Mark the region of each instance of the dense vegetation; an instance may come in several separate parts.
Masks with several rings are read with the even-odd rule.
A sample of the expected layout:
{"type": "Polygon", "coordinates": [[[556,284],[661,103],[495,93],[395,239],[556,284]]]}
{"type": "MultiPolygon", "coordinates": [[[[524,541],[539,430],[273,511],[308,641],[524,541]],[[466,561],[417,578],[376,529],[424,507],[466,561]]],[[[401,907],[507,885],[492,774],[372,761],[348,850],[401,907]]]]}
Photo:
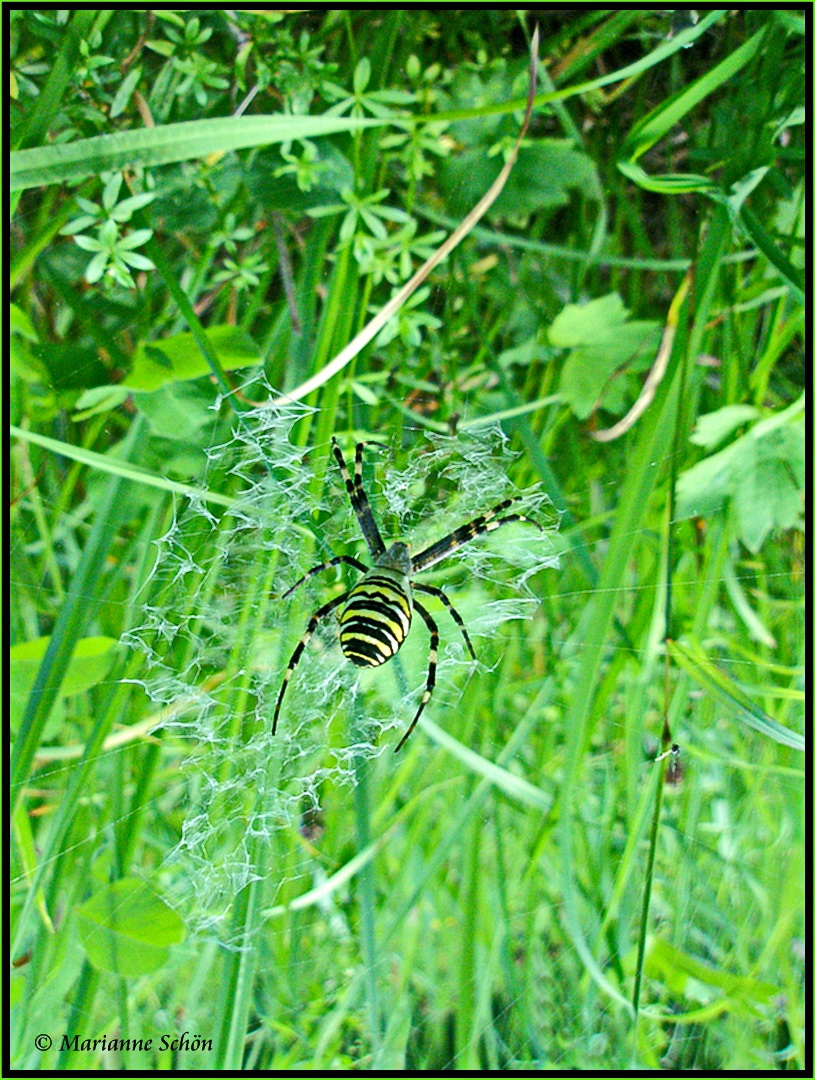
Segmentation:
{"type": "Polygon", "coordinates": [[[804,1063],[803,931],[804,19],[796,9],[713,11],[445,9],[272,12],[48,9],[12,11],[11,595],[13,1067],[20,1069],[776,1069],[804,1063]],[[344,565],[281,597],[308,567],[338,554],[367,556],[329,448],[334,433],[346,452],[370,438],[363,475],[384,535],[428,544],[514,493],[548,534],[517,524],[475,541],[434,571],[472,633],[480,663],[470,664],[450,614],[426,597],[442,632],[438,688],[418,727],[397,757],[392,752],[424,689],[429,642],[420,622],[395,661],[361,677],[342,659],[330,620],[310,643],[293,678],[276,738],[270,721],[286,663],[312,612],[357,579],[344,565]],[[514,151],[529,83],[529,40],[539,17],[540,68],[534,114],[505,187],[484,218],[366,346],[345,365],[325,368],[471,211],[514,151]]]}

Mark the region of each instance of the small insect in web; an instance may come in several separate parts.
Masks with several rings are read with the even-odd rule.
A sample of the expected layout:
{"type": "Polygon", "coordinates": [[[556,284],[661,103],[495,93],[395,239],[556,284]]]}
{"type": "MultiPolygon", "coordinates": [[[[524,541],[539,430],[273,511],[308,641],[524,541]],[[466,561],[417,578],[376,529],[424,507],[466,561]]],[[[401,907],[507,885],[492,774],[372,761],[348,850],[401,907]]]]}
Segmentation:
{"type": "Polygon", "coordinates": [[[654,758],[654,762],[659,762],[669,757],[670,759],[666,771],[665,779],[667,784],[676,786],[681,783],[684,774],[680,759],[680,745],[674,742],[669,748],[654,758]]]}
{"type": "Polygon", "coordinates": [[[333,452],[344,480],[347,493],[373,561],[372,569],[352,556],[337,556],[312,568],[282,595],[284,599],[311,576],[342,563],[351,565],[364,575],[353,587],[322,606],[313,615],[289,662],[275,707],[272,731],[275,735],[282,703],[293,672],[318,624],[339,606],[340,644],[345,657],[359,667],[377,667],[388,661],[399,651],[409,632],[414,609],[419,612],[431,635],[426,687],[413,720],[395,748],[397,753],[410,736],[431,696],[435,685],[439,636],[438,626],[428,611],[412,594],[417,591],[440,599],[458,626],[470,655],[476,660],[475,652],[461,616],[441,589],[414,581],[416,575],[429,569],[478,536],[513,522],[527,522],[543,532],[543,527],[532,519],[517,513],[503,514],[519,497],[508,498],[411,558],[407,543],[396,542],[386,549],[362,483],[363,443],[356,444],[354,476],[352,480],[336,439],[332,437],[333,452]]]}

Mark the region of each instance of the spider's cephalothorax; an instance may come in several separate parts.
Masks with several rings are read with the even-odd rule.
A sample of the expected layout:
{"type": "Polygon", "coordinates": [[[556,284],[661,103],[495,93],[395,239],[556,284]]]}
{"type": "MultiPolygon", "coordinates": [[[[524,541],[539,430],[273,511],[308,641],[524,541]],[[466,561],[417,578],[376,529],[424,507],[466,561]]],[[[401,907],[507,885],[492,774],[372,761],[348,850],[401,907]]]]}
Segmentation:
{"type": "Polygon", "coordinates": [[[386,549],[362,485],[362,458],[364,442],[356,445],[354,476],[352,480],[336,440],[332,438],[333,451],[343,477],[350,500],[374,563],[372,570],[352,556],[338,556],[313,568],[283,595],[288,595],[310,576],[340,563],[352,565],[364,575],[354,587],[320,607],[312,617],[289,662],[275,707],[272,730],[274,735],[284,696],[291,676],[307,643],[321,619],[343,604],[339,617],[341,649],[346,657],[359,667],[374,667],[385,663],[397,653],[409,633],[414,607],[419,613],[430,631],[430,649],[426,686],[415,717],[395,749],[399,750],[412,732],[434,689],[439,637],[437,624],[430,614],[413,596],[413,590],[438,597],[458,625],[471,656],[475,659],[475,653],[461,617],[441,589],[415,582],[415,575],[435,565],[471,539],[513,521],[526,521],[544,531],[538,523],[520,514],[497,516],[518,500],[510,497],[469,523],[457,529],[412,559],[407,544],[397,543],[386,549]]]}

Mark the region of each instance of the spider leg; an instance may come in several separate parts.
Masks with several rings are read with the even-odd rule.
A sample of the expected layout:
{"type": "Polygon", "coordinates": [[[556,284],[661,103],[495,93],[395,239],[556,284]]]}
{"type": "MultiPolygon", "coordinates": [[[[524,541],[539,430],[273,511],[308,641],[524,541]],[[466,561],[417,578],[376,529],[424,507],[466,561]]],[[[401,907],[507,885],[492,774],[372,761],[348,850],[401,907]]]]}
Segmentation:
{"type": "Polygon", "coordinates": [[[413,582],[412,587],[415,591],[419,591],[437,597],[445,605],[453,619],[458,625],[473,660],[477,659],[476,655],[464,623],[460,615],[444,592],[440,589],[435,587],[413,582]]]}
{"type": "Polygon", "coordinates": [[[430,633],[430,646],[428,671],[426,687],[419,705],[418,710],[412,722],[394,750],[395,754],[401,749],[413,731],[424,709],[432,694],[435,683],[439,637],[438,626],[427,610],[414,598],[414,608],[419,612],[427,626],[430,633]]]}
{"type": "Polygon", "coordinates": [[[273,720],[272,735],[275,735],[279,715],[283,699],[293,672],[299,661],[303,651],[319,622],[334,609],[347,599],[350,592],[346,592],[332,599],[317,610],[308,623],[306,630],[296,647],[290,659],[276,703],[273,720]]]}
{"type": "Polygon", "coordinates": [[[327,569],[335,565],[343,563],[351,565],[363,573],[367,572],[368,568],[360,561],[353,557],[341,555],[333,558],[312,568],[279,598],[283,599],[288,596],[293,592],[304,582],[311,576],[327,569]]]}
{"type": "Polygon", "coordinates": [[[543,526],[532,519],[520,514],[511,514],[504,517],[497,516],[516,502],[518,497],[505,500],[464,526],[458,528],[412,559],[412,572],[417,573],[429,568],[445,558],[464,544],[482,534],[496,529],[503,525],[517,521],[527,522],[535,526],[539,531],[544,532],[543,526]]]}
{"type": "Polygon", "coordinates": [[[356,447],[354,480],[350,476],[343,456],[336,439],[332,435],[332,448],[343,477],[348,495],[362,532],[372,557],[376,559],[386,550],[361,481],[363,449],[366,443],[359,443],[356,447]]]}

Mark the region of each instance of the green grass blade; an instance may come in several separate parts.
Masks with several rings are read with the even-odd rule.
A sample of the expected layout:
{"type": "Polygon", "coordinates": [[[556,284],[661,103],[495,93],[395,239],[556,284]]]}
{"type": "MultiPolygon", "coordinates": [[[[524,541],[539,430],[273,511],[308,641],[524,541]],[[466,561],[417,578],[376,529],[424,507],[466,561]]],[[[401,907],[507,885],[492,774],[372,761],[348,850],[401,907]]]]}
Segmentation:
{"type": "Polygon", "coordinates": [[[9,430],[12,435],[45,448],[72,460],[99,470],[117,478],[147,485],[161,490],[227,507],[234,505],[234,498],[174,481],[126,461],[101,454],[11,425],[9,430]]]}
{"type": "MultiPolygon", "coordinates": [[[[663,383],[645,418],[637,445],[632,455],[625,485],[621,495],[607,553],[584,626],[587,640],[579,670],[572,693],[572,702],[564,724],[567,735],[560,832],[562,853],[564,908],[567,927],[573,943],[586,969],[604,992],[630,1012],[633,1008],[627,998],[608,980],[591,951],[586,941],[577,907],[571,813],[572,792],[578,787],[580,763],[585,744],[587,727],[603,655],[620,589],[636,538],[640,535],[638,528],[656,483],[657,471],[650,463],[661,458],[662,448],[671,444],[680,375],[679,367],[674,363],[672,376],[663,383]]],[[[675,341],[674,350],[685,347],[675,341]]]]}
{"type": "Polygon", "coordinates": [[[750,698],[739,685],[710,661],[696,642],[689,641],[685,644],[670,640],[667,647],[672,658],[694,681],[730,712],[735,712],[739,719],[753,729],[781,744],[805,752],[805,740],[803,736],[793,731],[772,718],[754,702],[750,698]]]}
{"type": "Polygon", "coordinates": [[[739,71],[756,56],[764,41],[768,29],[766,24],[746,42],[716,66],[689,85],[667,99],[632,128],[624,145],[625,156],[634,161],[664,136],[692,109],[739,71]]]}
{"type": "MultiPolygon", "coordinates": [[[[168,290],[175,301],[181,314],[190,330],[218,385],[227,402],[235,412],[240,413],[245,408],[239,396],[233,393],[233,388],[219,360],[218,354],[184,291],[177,280],[163,251],[162,247],[152,235],[144,246],[145,254],[152,259],[168,290]]],[[[142,218],[142,223],[146,225],[146,219],[142,218]]]]}
{"type": "MultiPolygon", "coordinates": [[[[359,911],[360,952],[365,966],[365,982],[369,1036],[372,1050],[372,1069],[378,1069],[382,1038],[377,975],[377,962],[375,889],[372,857],[360,869],[357,885],[357,899],[359,911]]],[[[371,846],[370,831],[370,819],[369,764],[366,758],[357,755],[354,767],[356,781],[354,795],[357,842],[358,851],[363,852],[371,846]]],[[[356,700],[355,730],[359,739],[364,738],[364,717],[359,696],[356,700]]]]}
{"type": "MultiPolygon", "coordinates": [[[[653,270],[659,272],[686,271],[691,265],[691,260],[684,258],[662,259],[629,257],[577,249],[533,239],[522,235],[476,226],[470,234],[472,238],[484,244],[532,252],[582,264],[632,269],[653,270]]],[[[457,224],[456,220],[429,207],[417,206],[413,210],[418,216],[435,224],[451,228],[457,224]]]]}
{"type": "Polygon", "coordinates": [[[67,181],[74,181],[106,171],[151,167],[206,157],[212,154],[286,142],[297,139],[311,139],[342,132],[353,132],[388,124],[391,120],[347,117],[271,114],[253,116],[229,117],[181,122],[99,136],[70,143],[15,151],[10,156],[10,192],[67,181]]]}
{"type": "Polygon", "coordinates": [[[551,795],[543,791],[516,774],[512,773],[467,747],[445,731],[424,715],[420,720],[420,727],[440,746],[447,750],[461,761],[473,772],[482,776],[506,794],[517,801],[547,813],[551,808],[553,800],[551,795]]]}
{"type": "Polygon", "coordinates": [[[768,260],[778,271],[793,290],[797,300],[801,303],[805,301],[804,281],[802,272],[792,264],[780,249],[771,235],[756,215],[747,205],[741,207],[740,217],[744,226],[757,248],[759,248],[768,260]]]}
{"type": "MultiPolygon", "coordinates": [[[[640,75],[687,47],[727,14],[726,9],[717,9],[712,11],[695,26],[690,27],[658,46],[644,57],[632,63],[600,77],[553,91],[536,95],[534,105],[536,109],[542,108],[552,102],[587,93],[640,75]]],[[[418,122],[431,122],[435,120],[446,120],[451,121],[516,112],[523,108],[524,103],[520,98],[510,102],[476,107],[469,109],[448,110],[418,118],[418,122]]]]}
{"type": "MultiPolygon", "coordinates": [[[[11,775],[11,791],[14,804],[19,800],[44,728],[56,699],[77,640],[83,636],[94,609],[94,602],[102,575],[101,571],[109,549],[115,538],[118,520],[116,509],[123,477],[114,475],[110,478],[97,508],[93,527],[59,613],[50,641],[30,693],[12,754],[11,775]]],[[[131,453],[141,437],[142,421],[138,419],[132,426],[124,442],[124,455],[131,453]]]]}
{"type": "Polygon", "coordinates": [[[225,959],[225,975],[221,1005],[221,1022],[214,1048],[212,1067],[218,1071],[237,1072],[241,1070],[251,1003],[254,977],[257,960],[257,951],[251,945],[251,935],[247,934],[255,925],[263,882],[255,879],[238,893],[234,906],[232,924],[240,932],[239,943],[244,943],[244,947],[236,949],[225,959]]]}

